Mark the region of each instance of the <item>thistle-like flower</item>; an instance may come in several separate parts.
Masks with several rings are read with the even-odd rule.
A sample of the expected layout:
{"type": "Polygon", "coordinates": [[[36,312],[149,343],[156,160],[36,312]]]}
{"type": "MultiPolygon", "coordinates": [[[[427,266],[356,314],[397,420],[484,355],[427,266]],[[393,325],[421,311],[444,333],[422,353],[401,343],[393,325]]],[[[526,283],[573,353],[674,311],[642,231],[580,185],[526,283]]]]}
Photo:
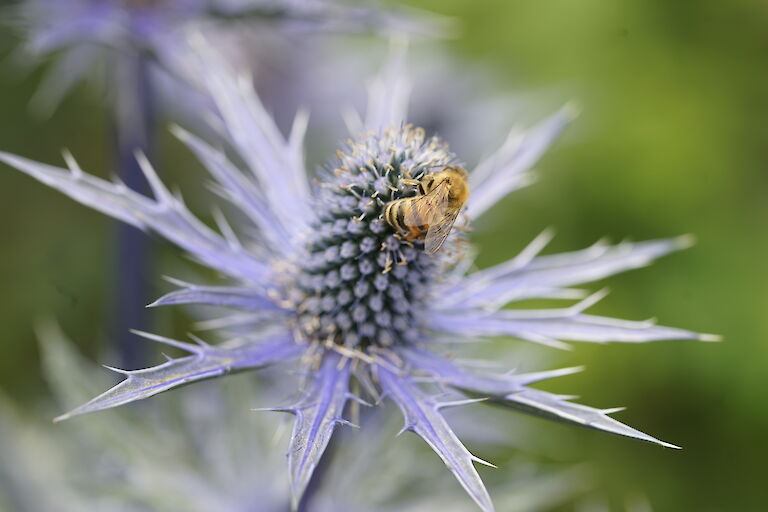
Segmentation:
{"type": "MultiPolygon", "coordinates": [[[[355,404],[390,399],[402,410],[406,429],[417,433],[436,452],[482,511],[494,507],[473,463],[485,463],[467,450],[444,419],[441,409],[486,399],[527,413],[666,446],[673,446],[610,418],[611,411],[574,404],[566,397],[528,387],[535,382],[578,371],[565,369],[525,374],[478,371],[441,352],[443,343],[506,336],[562,348],[566,341],[619,342],[708,338],[689,331],[590,315],[583,312],[605,294],[584,295],[569,287],[640,266],[689,243],[688,238],[608,245],[602,243],[574,253],[539,257],[551,234],[545,232],[514,258],[486,269],[470,272],[471,261],[461,229],[452,229],[445,245],[434,255],[426,253],[424,239],[407,234],[383,217],[390,202],[426,193],[424,185],[447,167],[463,165],[442,140],[405,123],[408,86],[402,67],[403,54],[397,54],[371,86],[367,113],[360,119],[347,116],[352,136],[331,164],[320,171],[315,185],[307,178],[302,149],[307,116],[300,112],[287,139],[279,132],[247,81],[228,70],[204,44],[198,44],[209,91],[237,160],[178,127],[173,131],[199,158],[215,180],[217,193],[246,216],[248,224],[237,231],[218,213],[218,232],[201,222],[161,183],[146,157],[136,155],[153,190],[154,199],[84,173],[70,155],[65,155],[68,171],[7,154],[0,154],[2,161],[102,212],[170,240],[205,265],[227,276],[231,282],[221,287],[177,282],[178,288],[151,305],[200,304],[238,309],[238,313],[216,323],[229,338],[224,344],[188,343],[145,333],[146,338],[177,347],[191,354],[147,369],[121,372],[126,380],[60,419],[126,404],[192,382],[290,361],[299,366],[306,382],[296,403],[274,409],[296,415],[288,456],[291,493],[297,505],[337,425],[349,425],[355,404]],[[563,309],[505,309],[507,304],[529,298],[582,299],[563,309]],[[447,400],[443,390],[453,390],[465,396],[447,400]]],[[[525,133],[514,132],[497,152],[469,172],[470,195],[465,213],[473,222],[511,191],[530,182],[528,170],[572,116],[567,108],[525,133]]]]}

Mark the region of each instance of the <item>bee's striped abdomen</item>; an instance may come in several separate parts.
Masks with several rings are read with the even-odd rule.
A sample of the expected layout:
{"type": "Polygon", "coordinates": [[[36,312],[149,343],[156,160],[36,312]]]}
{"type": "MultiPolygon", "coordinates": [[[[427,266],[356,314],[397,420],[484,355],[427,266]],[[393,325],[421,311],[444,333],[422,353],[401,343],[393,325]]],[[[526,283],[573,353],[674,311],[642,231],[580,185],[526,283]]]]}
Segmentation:
{"type": "Polygon", "coordinates": [[[409,199],[400,199],[387,204],[384,211],[384,220],[397,231],[408,231],[408,228],[404,225],[403,202],[409,199]]]}
{"type": "Polygon", "coordinates": [[[418,211],[414,208],[414,203],[419,198],[403,198],[387,204],[384,211],[384,220],[398,232],[408,233],[408,238],[413,239],[421,237],[425,234],[428,227],[422,223],[419,219],[418,211]]]}

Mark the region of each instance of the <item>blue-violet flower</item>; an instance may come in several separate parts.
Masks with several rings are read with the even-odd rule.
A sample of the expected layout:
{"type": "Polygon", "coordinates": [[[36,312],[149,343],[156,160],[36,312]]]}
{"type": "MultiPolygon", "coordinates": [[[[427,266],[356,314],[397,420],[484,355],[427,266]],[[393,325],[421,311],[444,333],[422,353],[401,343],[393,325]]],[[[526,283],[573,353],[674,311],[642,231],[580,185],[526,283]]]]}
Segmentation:
{"type": "MultiPolygon", "coordinates": [[[[486,399],[524,412],[666,446],[675,447],[610,418],[611,411],[571,403],[567,397],[528,387],[538,381],[575,372],[574,368],[523,374],[487,372],[468,368],[439,349],[445,342],[504,336],[560,347],[567,341],[638,342],[666,339],[707,339],[707,335],[641,322],[616,320],[584,313],[603,293],[586,296],[569,287],[640,266],[689,243],[687,238],[607,245],[601,242],[587,249],[559,255],[538,256],[552,235],[546,231],[514,258],[486,269],[470,271],[471,263],[461,226],[454,228],[445,246],[434,257],[425,253],[423,241],[406,239],[381,218],[387,202],[415,194],[412,181],[461,163],[441,139],[405,123],[408,87],[400,54],[396,54],[370,88],[368,110],[361,118],[348,117],[352,137],[312,183],[305,167],[302,146],[308,116],[300,111],[287,138],[280,133],[246,79],[230,71],[202,42],[197,49],[207,71],[201,75],[219,111],[221,126],[238,160],[178,127],[173,132],[197,155],[216,182],[216,192],[245,215],[249,223],[237,231],[218,214],[218,232],[200,221],[161,183],[146,157],[136,155],[153,190],[153,199],[83,172],[70,154],[65,156],[69,170],[2,153],[1,160],[82,203],[118,219],[164,237],[232,281],[224,286],[178,283],[180,288],[160,298],[152,306],[193,303],[229,307],[244,311],[231,319],[229,341],[214,346],[196,338],[194,344],[145,333],[146,338],[186,350],[190,354],[143,370],[115,370],[125,375],[125,381],[58,419],[118,406],[196,381],[290,361],[301,368],[307,382],[296,403],[276,409],[296,415],[288,456],[292,500],[297,504],[337,425],[350,424],[346,410],[364,394],[375,402],[385,397],[397,404],[405,418],[405,428],[419,434],[440,457],[481,510],[493,511],[493,504],[473,463],[485,463],[464,447],[440,412],[443,408],[486,399]],[[504,309],[511,302],[534,298],[579,299],[576,304],[560,309],[504,309]],[[465,398],[447,401],[434,388],[459,390],[465,398]]],[[[566,108],[525,133],[513,132],[503,146],[469,173],[471,192],[465,213],[473,222],[511,191],[529,182],[528,170],[572,116],[566,108]]]]}

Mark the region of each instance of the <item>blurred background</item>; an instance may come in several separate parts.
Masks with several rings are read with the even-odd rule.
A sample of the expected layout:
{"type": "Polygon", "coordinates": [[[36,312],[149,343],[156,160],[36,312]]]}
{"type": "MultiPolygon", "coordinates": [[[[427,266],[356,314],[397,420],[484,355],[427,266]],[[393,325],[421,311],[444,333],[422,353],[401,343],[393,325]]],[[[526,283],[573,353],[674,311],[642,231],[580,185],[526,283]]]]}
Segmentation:
{"type": "MultiPolygon", "coordinates": [[[[567,0],[485,0],[410,0],[404,3],[458,18],[462,27],[458,37],[442,43],[462,64],[440,81],[463,81],[480,65],[492,71],[494,93],[537,98],[535,107],[521,110],[543,117],[568,100],[577,101],[582,113],[537,166],[540,181],[508,198],[474,234],[482,267],[501,261],[522,248],[545,227],[554,227],[558,234],[547,252],[580,249],[607,235],[611,240],[660,238],[692,232],[698,241],[694,248],[667,257],[650,267],[615,277],[593,287],[609,286],[612,293],[592,310],[598,314],[638,320],[657,316],[661,324],[724,335],[724,343],[666,342],[634,346],[577,344],[573,352],[547,351],[547,368],[585,364],[587,371],[543,386],[548,390],[579,394],[583,403],[600,407],[629,406],[615,418],[685,448],[675,451],[511,414],[507,421],[531,425],[545,442],[547,458],[553,463],[588,463],[594,492],[614,511],[641,495],[658,511],[759,511],[768,507],[766,476],[768,417],[766,370],[768,366],[768,151],[764,126],[768,111],[768,3],[759,1],[567,0]]],[[[56,317],[68,335],[93,359],[104,363],[102,341],[108,336],[114,283],[113,222],[12,170],[0,168],[0,344],[0,391],[23,408],[47,398],[33,326],[44,315],[56,317]]],[[[61,148],[69,148],[86,170],[104,176],[110,174],[110,140],[104,107],[87,86],[77,88],[48,120],[30,115],[28,102],[44,70],[24,71],[8,57],[20,41],[5,25],[0,30],[0,147],[0,149],[59,165],[61,148]]],[[[179,145],[163,133],[157,160],[167,181],[179,184],[192,205],[205,205],[201,171],[179,145]]],[[[154,316],[154,330],[169,336],[184,335],[190,322],[183,312],[167,309],[154,316]]],[[[176,268],[190,265],[164,244],[155,241],[156,273],[177,275],[176,268]]],[[[503,466],[512,464],[525,439],[516,439],[508,454],[480,454],[503,466]]],[[[336,148],[312,147],[309,163],[319,166],[336,148]]],[[[168,289],[158,279],[151,283],[155,296],[168,289]]],[[[501,133],[485,147],[489,152],[505,134],[501,133]]],[[[572,503],[553,510],[574,510],[572,503]]],[[[492,476],[497,487],[504,476],[492,476]]]]}

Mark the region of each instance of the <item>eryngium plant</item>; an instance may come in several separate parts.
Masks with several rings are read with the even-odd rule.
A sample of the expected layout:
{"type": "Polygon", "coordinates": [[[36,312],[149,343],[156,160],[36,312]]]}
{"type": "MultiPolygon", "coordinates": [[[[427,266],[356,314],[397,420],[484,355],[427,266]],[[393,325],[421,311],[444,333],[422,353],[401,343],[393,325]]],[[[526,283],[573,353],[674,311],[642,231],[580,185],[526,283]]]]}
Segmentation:
{"type": "MultiPolygon", "coordinates": [[[[689,331],[590,315],[583,312],[604,294],[593,294],[564,309],[505,309],[506,304],[529,298],[573,299],[582,296],[572,286],[645,265],[653,259],[688,245],[688,238],[608,245],[601,243],[584,250],[559,255],[538,256],[550,237],[546,232],[512,259],[480,271],[469,271],[471,261],[457,228],[435,258],[425,254],[422,241],[406,239],[381,218],[387,202],[416,193],[411,181],[460,163],[442,140],[404,123],[408,87],[399,53],[370,88],[368,109],[362,120],[349,119],[352,136],[331,164],[321,170],[316,185],[309,181],[301,149],[307,117],[300,112],[287,139],[279,132],[247,81],[224,67],[203,43],[198,45],[205,82],[221,119],[220,128],[243,167],[226,154],[178,127],[173,132],[194,152],[214,178],[218,194],[243,213],[248,223],[237,230],[218,215],[218,231],[201,222],[161,183],[146,157],[136,155],[155,194],[151,199],[83,172],[69,154],[67,170],[0,153],[2,161],[102,212],[170,240],[203,264],[224,274],[229,282],[222,286],[184,283],[151,305],[199,304],[228,307],[242,311],[229,320],[228,342],[214,346],[194,337],[194,344],[145,333],[144,337],[185,350],[190,354],[141,371],[118,370],[126,380],[60,419],[130,403],[188,383],[291,361],[306,377],[297,402],[274,409],[296,415],[288,456],[293,505],[298,503],[337,425],[351,424],[345,412],[353,402],[393,400],[404,414],[405,429],[417,433],[436,452],[482,511],[494,508],[473,463],[482,461],[465,449],[440,412],[443,408],[486,399],[527,413],[666,446],[673,446],[610,418],[609,411],[572,403],[566,397],[528,387],[535,382],[575,372],[573,368],[524,374],[472,370],[441,351],[442,342],[502,336],[561,347],[565,341],[638,342],[666,339],[708,339],[689,331]],[[434,388],[451,389],[472,398],[445,400],[434,388]]],[[[511,191],[529,182],[528,170],[570,118],[567,108],[525,133],[514,132],[499,150],[472,169],[466,215],[473,222],[511,191]]]]}
{"type": "MultiPolygon", "coordinates": [[[[289,496],[286,479],[273,469],[282,463],[282,452],[276,448],[290,432],[280,425],[288,418],[256,416],[242,405],[259,399],[249,375],[244,374],[212,385],[196,387],[187,393],[171,394],[141,409],[122,408],[81,423],[54,426],[48,421],[34,421],[28,407],[23,413],[0,396],[0,454],[13,464],[0,464],[0,510],[19,512],[80,512],[87,511],[110,512],[148,511],[159,512],[287,512],[289,496]]],[[[415,462],[421,454],[402,442],[390,447],[389,439],[398,426],[396,417],[381,423],[371,424],[363,431],[347,429],[334,455],[334,464],[306,510],[313,512],[462,511],[467,507],[458,497],[460,490],[435,477],[436,467],[425,468],[415,462]],[[414,490],[428,488],[439,497],[414,490]],[[377,471],[367,471],[374,460],[377,471]]],[[[536,512],[577,499],[589,486],[589,478],[584,467],[545,470],[529,461],[514,468],[496,497],[503,510],[513,512],[536,512]]],[[[69,406],[85,400],[111,380],[95,364],[85,361],[55,325],[42,324],[39,330],[44,374],[59,405],[69,406]]],[[[487,436],[472,438],[480,445],[492,450],[487,436]]]]}

